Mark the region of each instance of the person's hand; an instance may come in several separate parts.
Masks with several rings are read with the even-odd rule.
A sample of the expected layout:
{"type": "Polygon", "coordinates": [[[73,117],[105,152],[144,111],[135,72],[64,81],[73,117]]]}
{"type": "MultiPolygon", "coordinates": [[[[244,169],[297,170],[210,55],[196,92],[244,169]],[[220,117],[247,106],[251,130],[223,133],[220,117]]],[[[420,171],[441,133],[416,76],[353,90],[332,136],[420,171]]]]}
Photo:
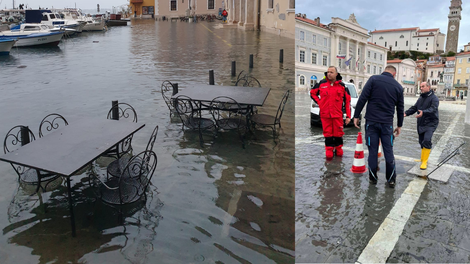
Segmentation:
{"type": "Polygon", "coordinates": [[[422,110],[418,110],[418,113],[420,114],[416,115],[416,118],[419,118],[423,116],[423,111],[422,110]]]}
{"type": "Polygon", "coordinates": [[[351,119],[350,118],[346,118],[345,123],[347,125],[350,123],[351,119]]]}
{"type": "Polygon", "coordinates": [[[354,124],[354,126],[359,129],[361,128],[358,126],[359,120],[359,118],[354,118],[354,122],[353,120],[354,124]]]}
{"type": "Polygon", "coordinates": [[[405,118],[407,116],[405,112],[404,115],[405,118]]]}
{"type": "Polygon", "coordinates": [[[396,129],[395,127],[394,133],[396,137],[400,135],[401,131],[401,127],[397,127],[396,129]]]}

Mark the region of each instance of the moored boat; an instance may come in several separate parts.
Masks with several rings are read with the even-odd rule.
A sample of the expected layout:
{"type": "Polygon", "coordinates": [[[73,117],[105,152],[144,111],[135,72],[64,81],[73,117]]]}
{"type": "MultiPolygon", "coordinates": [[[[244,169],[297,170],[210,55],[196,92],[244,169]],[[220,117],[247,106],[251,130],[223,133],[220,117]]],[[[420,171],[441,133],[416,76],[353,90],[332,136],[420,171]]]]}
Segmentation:
{"type": "Polygon", "coordinates": [[[17,47],[38,46],[57,46],[62,38],[64,32],[50,32],[46,33],[35,33],[24,35],[0,35],[0,41],[4,40],[8,40],[17,39],[18,41],[13,45],[17,47]]]}
{"type": "Polygon", "coordinates": [[[11,49],[17,41],[17,39],[6,39],[4,40],[0,39],[0,55],[7,55],[9,54],[11,49]]]}

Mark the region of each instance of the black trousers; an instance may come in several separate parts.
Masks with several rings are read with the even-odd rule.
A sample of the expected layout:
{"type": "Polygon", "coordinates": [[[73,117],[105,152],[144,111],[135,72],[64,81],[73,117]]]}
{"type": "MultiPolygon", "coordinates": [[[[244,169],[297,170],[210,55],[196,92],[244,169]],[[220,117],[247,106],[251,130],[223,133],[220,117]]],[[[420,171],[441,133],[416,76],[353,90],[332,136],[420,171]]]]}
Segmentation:
{"type": "Polygon", "coordinates": [[[381,142],[386,162],[386,178],[388,182],[395,182],[396,178],[395,162],[393,152],[393,125],[388,124],[366,121],[366,136],[365,140],[368,147],[369,152],[368,161],[369,173],[369,177],[373,180],[378,180],[377,173],[378,154],[379,138],[381,142]]]}

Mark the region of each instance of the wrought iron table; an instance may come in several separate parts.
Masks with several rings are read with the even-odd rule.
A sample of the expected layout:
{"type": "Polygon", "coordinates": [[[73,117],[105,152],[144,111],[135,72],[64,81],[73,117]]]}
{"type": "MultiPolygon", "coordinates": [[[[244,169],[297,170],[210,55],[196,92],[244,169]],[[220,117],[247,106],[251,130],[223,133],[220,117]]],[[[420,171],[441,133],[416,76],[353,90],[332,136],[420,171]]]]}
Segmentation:
{"type": "Polygon", "coordinates": [[[225,86],[221,86],[200,84],[196,84],[180,90],[178,93],[172,96],[172,99],[174,99],[181,95],[190,97],[193,101],[206,102],[211,102],[215,98],[220,96],[224,96],[229,97],[233,99],[242,105],[257,106],[262,106],[264,103],[269,93],[270,89],[271,88],[257,87],[225,86]]]}
{"type": "Polygon", "coordinates": [[[92,162],[105,152],[112,148],[131,135],[132,135],[146,125],[142,124],[105,119],[83,119],[72,122],[68,125],[55,131],[16,150],[1,156],[0,160],[36,169],[63,176],[67,178],[67,182],[69,205],[72,229],[72,236],[76,236],[74,216],[70,182],[70,177],[92,162]]]}

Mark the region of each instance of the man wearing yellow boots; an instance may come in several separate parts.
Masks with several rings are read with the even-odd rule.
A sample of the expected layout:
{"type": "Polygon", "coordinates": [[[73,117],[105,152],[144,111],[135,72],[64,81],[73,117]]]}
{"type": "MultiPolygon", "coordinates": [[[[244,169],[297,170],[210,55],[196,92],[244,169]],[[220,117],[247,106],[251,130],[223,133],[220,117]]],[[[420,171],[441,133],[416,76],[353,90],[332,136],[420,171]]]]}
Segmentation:
{"type": "Polygon", "coordinates": [[[432,136],[438,125],[439,121],[439,116],[438,111],[439,101],[437,97],[431,89],[430,91],[430,85],[426,82],[422,82],[420,85],[421,94],[415,105],[409,108],[404,114],[405,117],[413,114],[417,112],[419,113],[416,115],[417,121],[417,128],[419,136],[419,142],[421,146],[421,164],[420,169],[424,170],[427,169],[427,164],[430,153],[431,152],[432,142],[431,143],[432,136]]]}

